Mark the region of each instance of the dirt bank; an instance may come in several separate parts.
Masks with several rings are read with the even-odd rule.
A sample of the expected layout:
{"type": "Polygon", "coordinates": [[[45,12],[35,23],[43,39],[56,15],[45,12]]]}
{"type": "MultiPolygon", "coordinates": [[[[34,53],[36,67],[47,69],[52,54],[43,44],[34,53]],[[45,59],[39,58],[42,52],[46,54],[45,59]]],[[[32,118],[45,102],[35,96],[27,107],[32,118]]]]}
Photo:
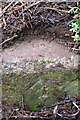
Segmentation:
{"type": "Polygon", "coordinates": [[[31,42],[29,38],[28,41],[25,41],[19,44],[20,43],[15,44],[15,45],[4,50],[3,49],[2,55],[3,61],[8,62],[19,62],[24,60],[31,61],[29,60],[44,59],[48,59],[52,58],[50,59],[60,58],[60,59],[64,57],[68,58],[72,56],[77,57],[77,55],[69,51],[69,49],[56,43],[55,41],[50,41],[52,42],[46,41],[44,38],[44,40],[40,38],[32,38],[31,42]]]}
{"type": "Polygon", "coordinates": [[[68,45],[68,42],[71,43],[71,39],[72,40],[70,36],[71,33],[67,30],[70,28],[64,26],[67,26],[61,22],[59,23],[55,24],[57,25],[50,26],[43,24],[39,23],[37,27],[36,25],[33,29],[22,29],[24,30],[20,32],[17,38],[12,41],[10,41],[6,44],[4,45],[5,49],[3,49],[2,53],[2,57],[4,62],[14,62],[29,61],[39,59],[55,59],[60,58],[60,59],[64,57],[68,58],[72,56],[74,57],[78,57],[78,55],[73,53],[73,52],[70,51],[69,47],[72,47],[68,45]]]}

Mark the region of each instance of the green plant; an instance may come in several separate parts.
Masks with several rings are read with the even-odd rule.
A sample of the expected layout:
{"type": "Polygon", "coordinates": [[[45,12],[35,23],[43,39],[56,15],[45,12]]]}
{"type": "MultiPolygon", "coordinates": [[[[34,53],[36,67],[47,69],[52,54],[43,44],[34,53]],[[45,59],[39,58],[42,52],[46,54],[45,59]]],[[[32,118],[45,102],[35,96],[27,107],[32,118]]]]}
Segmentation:
{"type": "Polygon", "coordinates": [[[77,4],[76,2],[77,7],[73,7],[69,6],[70,9],[69,13],[74,14],[75,15],[76,13],[78,17],[74,18],[74,22],[70,24],[72,25],[69,26],[73,27],[69,30],[71,31],[75,34],[71,37],[75,40],[73,41],[79,42],[80,40],[80,6],[78,1],[77,4]]]}
{"type": "Polygon", "coordinates": [[[38,107],[37,106],[33,106],[28,109],[31,111],[37,111],[38,109],[38,107]]]}

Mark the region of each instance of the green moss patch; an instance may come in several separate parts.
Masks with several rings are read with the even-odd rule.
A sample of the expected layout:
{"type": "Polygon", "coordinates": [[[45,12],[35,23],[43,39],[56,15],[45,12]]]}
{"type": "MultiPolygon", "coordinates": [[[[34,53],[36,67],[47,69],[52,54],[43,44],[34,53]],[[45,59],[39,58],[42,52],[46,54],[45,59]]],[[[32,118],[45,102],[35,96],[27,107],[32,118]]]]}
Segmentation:
{"type": "Polygon", "coordinates": [[[45,105],[50,105],[55,102],[56,102],[58,97],[62,95],[66,94],[72,97],[73,96],[75,96],[78,92],[78,79],[77,70],[70,70],[58,69],[58,68],[54,70],[41,71],[43,72],[36,73],[32,73],[27,75],[23,73],[15,74],[17,73],[11,74],[4,74],[2,78],[3,78],[3,82],[2,89],[3,95],[2,100],[3,98],[3,103],[5,103],[15,105],[19,105],[24,107],[30,110],[36,110],[36,109],[45,105]]]}

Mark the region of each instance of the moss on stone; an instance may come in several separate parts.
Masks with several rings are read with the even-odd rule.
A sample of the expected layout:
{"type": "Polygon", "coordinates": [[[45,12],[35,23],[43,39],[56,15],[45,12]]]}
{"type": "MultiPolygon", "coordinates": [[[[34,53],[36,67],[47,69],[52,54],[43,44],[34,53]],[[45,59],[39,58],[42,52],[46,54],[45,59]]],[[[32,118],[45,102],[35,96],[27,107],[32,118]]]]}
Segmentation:
{"type": "Polygon", "coordinates": [[[71,96],[75,96],[78,92],[78,83],[77,74],[77,70],[68,70],[60,69],[56,68],[58,69],[44,71],[37,73],[32,73],[27,75],[23,73],[16,74],[4,74],[3,77],[3,84],[2,88],[3,92],[3,103],[20,105],[24,105],[26,108],[31,109],[32,107],[35,108],[40,107],[46,105],[50,105],[55,102],[56,102],[58,96],[60,96],[66,94],[66,93],[71,96]]]}

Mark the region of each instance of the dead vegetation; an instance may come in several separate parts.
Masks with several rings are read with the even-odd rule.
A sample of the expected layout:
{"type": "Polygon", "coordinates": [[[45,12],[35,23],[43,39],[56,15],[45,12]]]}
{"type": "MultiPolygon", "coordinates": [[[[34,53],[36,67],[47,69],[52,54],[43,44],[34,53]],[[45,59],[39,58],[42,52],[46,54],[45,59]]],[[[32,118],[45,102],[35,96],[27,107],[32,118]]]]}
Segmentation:
{"type": "MultiPolygon", "coordinates": [[[[4,3],[3,1],[1,5],[2,7],[2,12],[0,14],[1,22],[2,20],[1,24],[3,32],[3,38],[1,43],[0,44],[1,45],[3,46],[8,43],[12,41],[17,37],[18,38],[21,31],[25,30],[23,29],[29,30],[34,28],[34,26],[41,26],[41,23],[45,28],[46,29],[48,27],[52,27],[59,26],[59,24],[60,24],[66,28],[68,29],[64,29],[65,32],[63,36],[65,36],[65,40],[67,36],[67,40],[68,39],[71,37],[72,33],[73,32],[69,32],[69,30],[68,26],[73,20],[74,16],[70,15],[68,7],[70,4],[70,6],[74,6],[76,4],[72,2],[44,2],[44,0],[43,0],[36,2],[28,2],[26,3],[21,1],[17,1],[11,0],[13,1],[9,3],[4,3]]],[[[66,45],[72,48],[72,47],[77,46],[75,47],[78,48],[79,46],[79,42],[76,46],[75,44],[75,42],[73,42],[73,40],[66,42],[66,45]]],[[[64,42],[62,41],[60,41],[60,44],[64,42]]],[[[60,31],[59,29],[58,32],[60,31]]]]}
{"type": "Polygon", "coordinates": [[[29,119],[34,120],[79,120],[80,118],[80,95],[77,96],[72,98],[68,98],[64,96],[60,97],[59,98],[59,102],[56,103],[49,106],[44,106],[44,107],[32,112],[24,109],[23,107],[14,107],[10,105],[3,105],[3,119],[1,120],[4,120],[4,118],[12,120],[12,119],[19,120],[17,119],[22,120],[31,120],[29,119]]]}

